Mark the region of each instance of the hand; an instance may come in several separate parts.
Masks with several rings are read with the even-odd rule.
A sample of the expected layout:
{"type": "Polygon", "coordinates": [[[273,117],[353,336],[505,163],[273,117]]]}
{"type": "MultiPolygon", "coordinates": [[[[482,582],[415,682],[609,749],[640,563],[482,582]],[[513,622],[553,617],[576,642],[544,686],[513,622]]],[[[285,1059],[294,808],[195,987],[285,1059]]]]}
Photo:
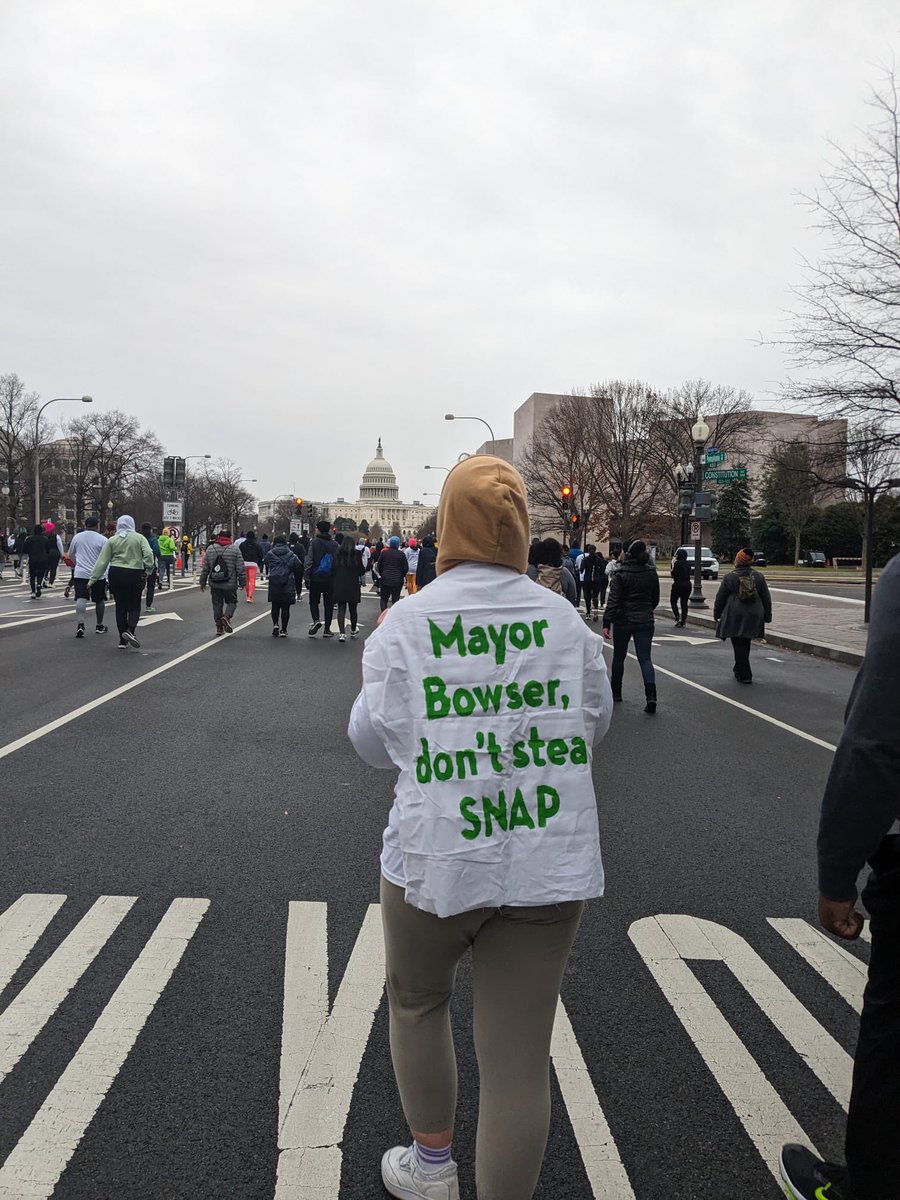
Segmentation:
{"type": "Polygon", "coordinates": [[[855,901],[834,901],[820,895],[819,900],[819,919],[821,924],[827,931],[835,936],[848,940],[853,940],[859,937],[864,924],[864,917],[855,907],[855,901]]]}
{"type": "Polygon", "coordinates": [[[611,631],[609,627],[603,627],[603,635],[606,640],[611,640],[611,631]]]}

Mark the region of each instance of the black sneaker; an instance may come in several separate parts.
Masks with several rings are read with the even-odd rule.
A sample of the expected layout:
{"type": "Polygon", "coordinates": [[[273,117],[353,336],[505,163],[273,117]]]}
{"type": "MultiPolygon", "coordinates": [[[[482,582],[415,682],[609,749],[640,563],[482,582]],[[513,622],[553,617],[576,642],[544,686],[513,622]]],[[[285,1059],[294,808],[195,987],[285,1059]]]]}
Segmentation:
{"type": "Polygon", "coordinates": [[[233,628],[229,619],[227,616],[223,615],[221,619],[222,628],[226,634],[230,634],[234,632],[233,628]]]}
{"type": "Polygon", "coordinates": [[[846,1169],[836,1164],[825,1163],[817,1157],[806,1147],[796,1144],[789,1144],[782,1147],[780,1159],[780,1171],[785,1193],[790,1200],[854,1200],[854,1194],[850,1187],[846,1169]]]}
{"type": "Polygon", "coordinates": [[[308,632],[308,636],[312,637],[316,635],[322,626],[322,621],[314,621],[310,626],[308,632]]]}
{"type": "Polygon", "coordinates": [[[130,646],[136,648],[140,648],[140,643],[136,636],[133,632],[126,630],[122,635],[122,639],[130,646]]]}
{"type": "Polygon", "coordinates": [[[279,635],[279,627],[275,626],[272,631],[272,636],[277,638],[279,635]]]}
{"type": "Polygon", "coordinates": [[[278,636],[282,638],[286,638],[288,635],[286,630],[282,629],[279,633],[279,635],[278,636]]]}
{"type": "Polygon", "coordinates": [[[326,629],[323,633],[323,638],[332,638],[335,636],[333,631],[330,629],[326,629]]]}
{"type": "Polygon", "coordinates": [[[100,624],[96,626],[95,631],[96,634],[104,634],[108,632],[108,627],[104,624],[100,624]]]}
{"type": "Polygon", "coordinates": [[[75,636],[79,639],[83,639],[85,635],[85,627],[83,623],[79,623],[77,627],[75,636]]]}

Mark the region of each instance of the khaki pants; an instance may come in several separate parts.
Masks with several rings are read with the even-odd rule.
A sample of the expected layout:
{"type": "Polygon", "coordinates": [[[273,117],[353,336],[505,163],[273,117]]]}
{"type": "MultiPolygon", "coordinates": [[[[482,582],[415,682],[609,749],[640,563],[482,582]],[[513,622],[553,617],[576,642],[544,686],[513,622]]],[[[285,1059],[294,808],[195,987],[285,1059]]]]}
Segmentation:
{"type": "Polygon", "coordinates": [[[449,1008],[458,963],[468,949],[472,949],[474,984],[474,1039],[480,1078],[480,1100],[476,1148],[476,1177],[478,1200],[528,1200],[536,1189],[549,1129],[550,1107],[549,1066],[551,1036],[562,977],[584,908],[580,901],[542,907],[481,909],[442,919],[406,904],[403,890],[382,878],[381,889],[392,1061],[407,1122],[414,1131],[431,1134],[452,1127],[455,1120],[457,1078],[449,1008]]]}

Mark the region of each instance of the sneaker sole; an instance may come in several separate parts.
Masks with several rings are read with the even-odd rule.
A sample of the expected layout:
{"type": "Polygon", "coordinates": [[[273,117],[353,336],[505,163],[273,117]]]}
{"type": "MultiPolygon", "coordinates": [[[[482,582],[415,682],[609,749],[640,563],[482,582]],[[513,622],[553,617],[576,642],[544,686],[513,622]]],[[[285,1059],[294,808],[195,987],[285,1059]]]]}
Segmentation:
{"type": "Polygon", "coordinates": [[[134,648],[140,648],[140,643],[138,639],[132,634],[126,633],[124,636],[127,644],[134,648]]]}

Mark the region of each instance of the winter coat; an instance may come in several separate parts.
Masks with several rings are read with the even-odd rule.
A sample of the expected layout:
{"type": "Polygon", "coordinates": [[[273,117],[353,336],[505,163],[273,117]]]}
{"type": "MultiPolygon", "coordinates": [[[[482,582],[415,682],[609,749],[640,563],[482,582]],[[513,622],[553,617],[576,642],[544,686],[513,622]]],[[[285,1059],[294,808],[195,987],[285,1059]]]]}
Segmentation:
{"type": "Polygon", "coordinates": [[[402,550],[386,547],[382,552],[379,558],[378,566],[381,585],[388,588],[395,588],[401,586],[405,581],[408,570],[408,564],[406,556],[402,550]]]}
{"type": "Polygon", "coordinates": [[[319,533],[312,539],[306,556],[305,567],[305,574],[310,584],[323,584],[327,585],[333,580],[334,566],[340,546],[329,535],[319,533]],[[332,558],[332,569],[327,578],[317,575],[316,571],[322,559],[326,554],[330,554],[332,558]]]}
{"type": "Polygon", "coordinates": [[[236,591],[239,587],[243,588],[246,584],[246,570],[240,548],[230,544],[223,545],[215,543],[207,549],[199,579],[200,586],[204,587],[207,583],[218,590],[236,591]],[[223,560],[227,570],[225,582],[216,582],[211,572],[219,558],[223,560]]]}
{"type": "Polygon", "coordinates": [[[771,598],[766,580],[760,572],[748,566],[736,568],[725,576],[719,587],[714,606],[714,617],[717,621],[716,636],[723,640],[734,637],[757,639],[763,637],[765,624],[771,622],[772,616],[771,598]],[[753,601],[742,601],[738,594],[741,579],[751,575],[755,579],[757,595],[753,601]]]}
{"type": "Polygon", "coordinates": [[[272,549],[272,544],[267,537],[263,536],[259,542],[261,552],[264,562],[265,558],[272,549]]]}
{"type": "Polygon", "coordinates": [[[364,573],[362,554],[357,550],[354,555],[355,561],[350,564],[339,561],[335,564],[334,579],[334,600],[338,603],[359,603],[361,596],[361,586],[364,573]]]}
{"type": "Polygon", "coordinates": [[[175,541],[169,534],[160,534],[158,537],[158,543],[161,557],[175,557],[177,550],[177,546],[175,541]]]}
{"type": "Polygon", "coordinates": [[[670,573],[673,583],[676,588],[690,587],[692,583],[693,568],[692,563],[685,559],[676,559],[670,573]]]}
{"type": "Polygon", "coordinates": [[[239,550],[245,563],[252,563],[261,568],[263,561],[263,553],[259,542],[254,538],[247,537],[240,542],[239,550]]]}
{"type": "Polygon", "coordinates": [[[264,561],[268,574],[268,584],[267,599],[269,603],[294,604],[303,580],[303,565],[298,557],[283,543],[275,543],[265,557],[264,561]]]}
{"type": "Polygon", "coordinates": [[[561,595],[572,604],[576,605],[576,590],[574,576],[571,571],[566,569],[564,561],[563,567],[555,568],[545,565],[538,567],[530,563],[526,570],[526,575],[541,586],[561,595]],[[551,583],[556,579],[555,572],[559,573],[558,580],[559,588],[552,587],[551,583]]]}
{"type": "Polygon", "coordinates": [[[436,577],[437,548],[429,546],[424,546],[420,549],[416,573],[416,584],[419,589],[434,581],[436,577]]]}
{"type": "Polygon", "coordinates": [[[608,628],[614,624],[620,627],[631,627],[654,622],[656,609],[660,598],[659,577],[652,562],[642,563],[629,558],[611,575],[609,593],[603,617],[603,627],[608,628]]]}
{"type": "Polygon", "coordinates": [[[46,564],[49,556],[49,540],[44,534],[32,534],[27,537],[22,548],[22,554],[28,557],[30,562],[35,564],[42,563],[46,564]]]}

